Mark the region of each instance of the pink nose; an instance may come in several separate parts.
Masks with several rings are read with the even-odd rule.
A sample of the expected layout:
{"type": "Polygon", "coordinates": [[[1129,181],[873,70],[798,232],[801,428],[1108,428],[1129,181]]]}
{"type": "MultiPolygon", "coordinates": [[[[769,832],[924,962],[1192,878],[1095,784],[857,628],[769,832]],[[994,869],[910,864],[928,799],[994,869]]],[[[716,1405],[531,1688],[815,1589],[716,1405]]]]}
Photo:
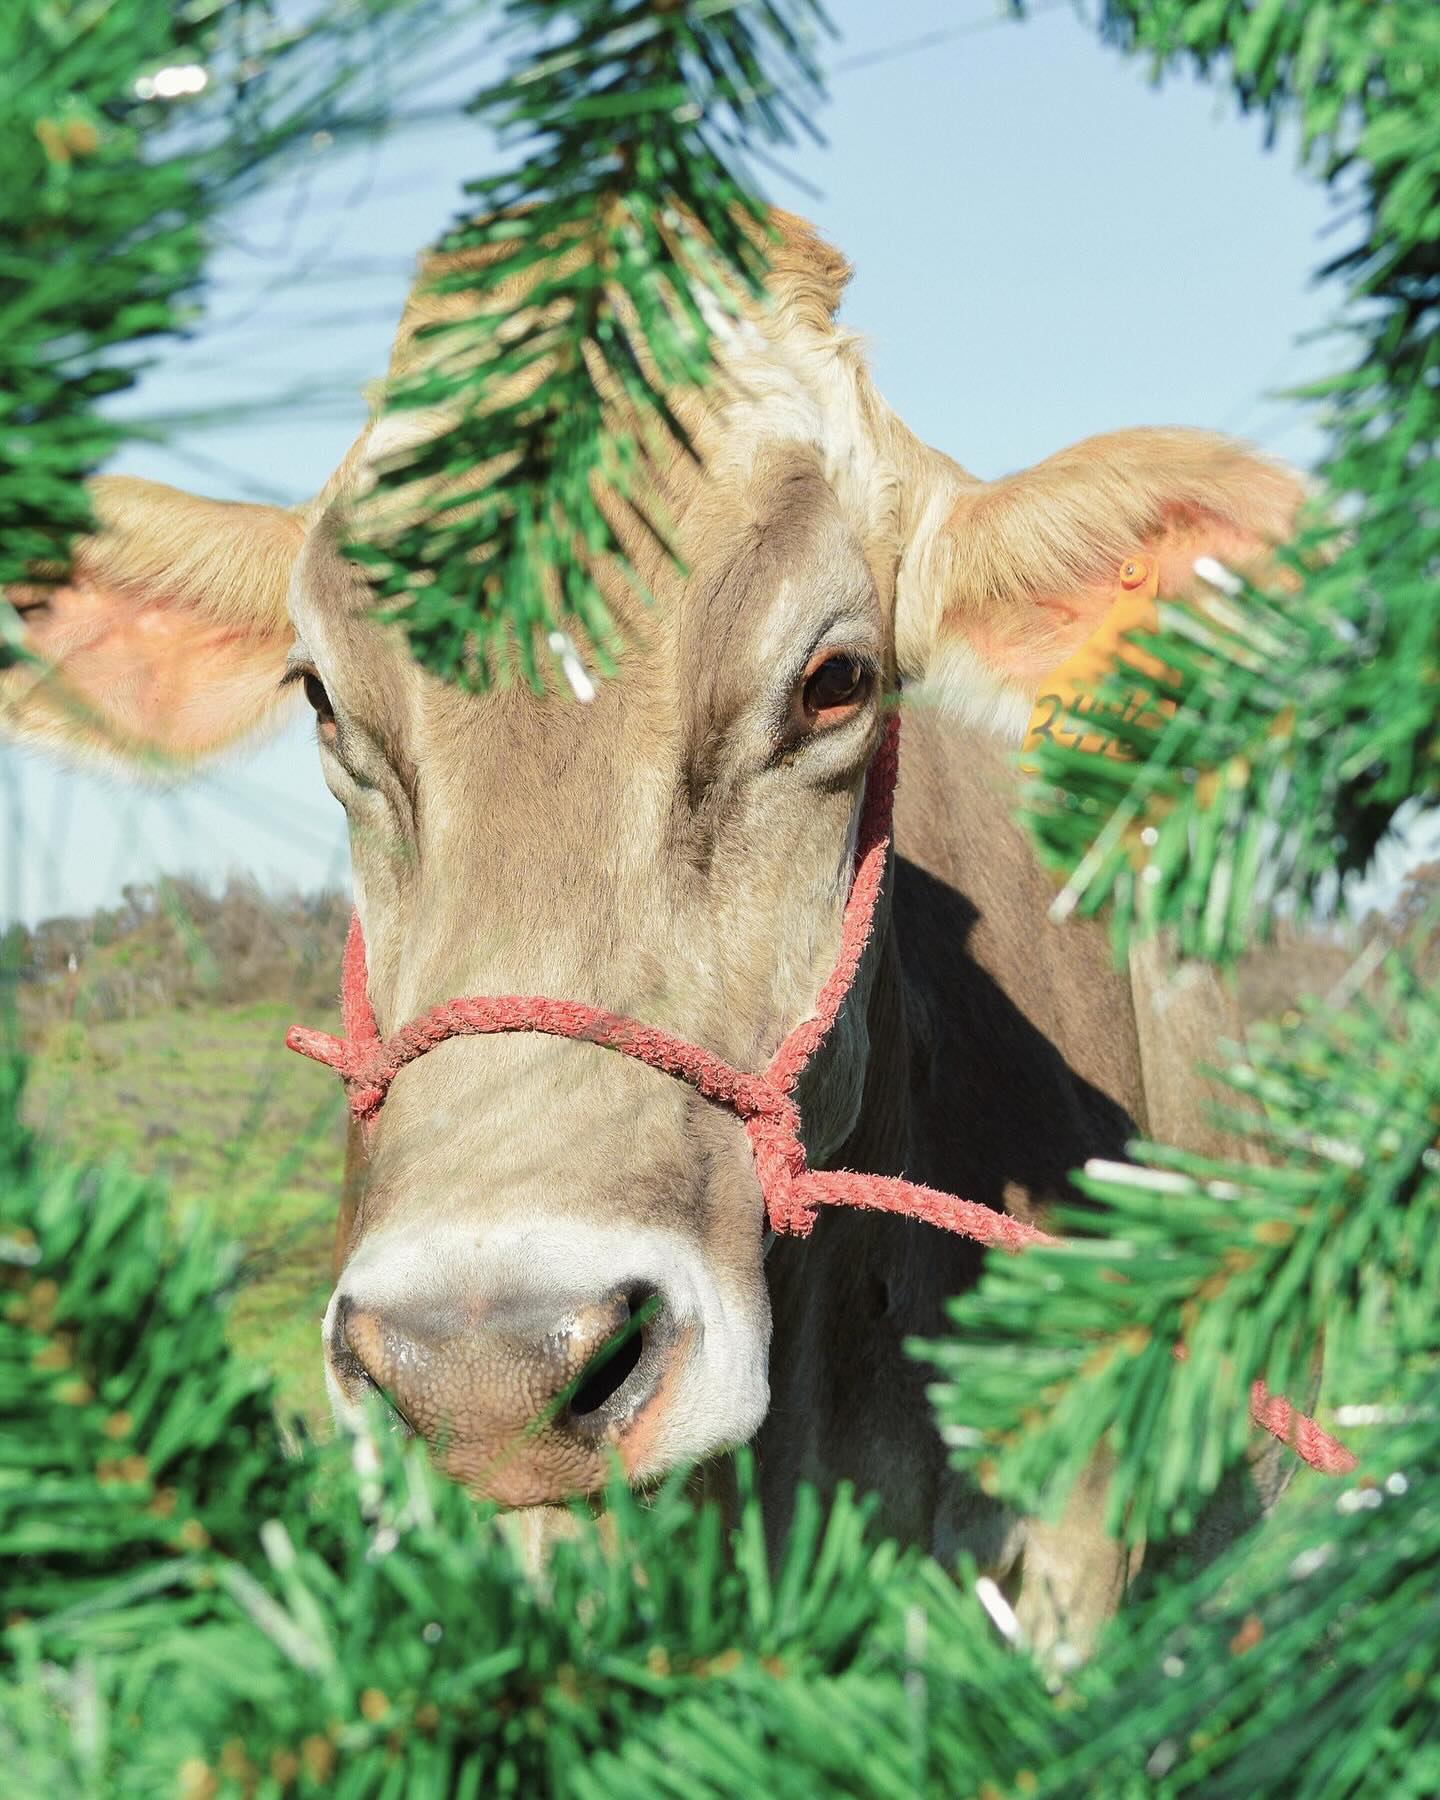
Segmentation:
{"type": "Polygon", "coordinates": [[[662,1420],[673,1383],[668,1378],[683,1359],[690,1335],[675,1328],[653,1290],[622,1287],[559,1314],[521,1298],[475,1308],[468,1318],[449,1308],[415,1306],[365,1310],[339,1297],[327,1348],[333,1374],[348,1399],[359,1400],[368,1390],[381,1393],[406,1426],[429,1443],[441,1467],[477,1494],[513,1506],[553,1503],[603,1487],[618,1453],[622,1467],[631,1471],[662,1420]]]}

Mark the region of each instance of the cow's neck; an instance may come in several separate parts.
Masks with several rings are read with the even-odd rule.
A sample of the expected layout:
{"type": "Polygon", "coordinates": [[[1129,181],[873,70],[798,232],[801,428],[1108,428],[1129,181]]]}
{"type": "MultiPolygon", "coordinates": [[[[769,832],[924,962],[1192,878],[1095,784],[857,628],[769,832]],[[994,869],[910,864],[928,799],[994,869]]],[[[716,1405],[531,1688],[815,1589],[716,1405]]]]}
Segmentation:
{"type": "MultiPolygon", "coordinates": [[[[871,1045],[859,1121],[831,1163],[910,1178],[1040,1223],[1056,1202],[1073,1196],[1067,1176],[1091,1156],[1118,1158],[1143,1117],[1138,1053],[1128,983],[1113,970],[1102,929],[1092,925],[1058,927],[1047,918],[1054,891],[1013,820],[1014,777],[1001,750],[971,734],[949,731],[918,711],[908,719],[895,822],[898,853],[890,876],[890,919],[868,1011],[871,1045]]],[[[932,1374],[905,1344],[947,1332],[946,1301],[976,1283],[983,1255],[971,1241],[903,1219],[838,1209],[821,1215],[812,1239],[779,1241],[767,1264],[772,1305],[771,1410],[757,1441],[768,1527],[782,1536],[796,1482],[806,1478],[828,1488],[843,1477],[880,1496],[882,1528],[948,1557],[962,1547],[993,1569],[1013,1561],[1012,1521],[948,1465],[925,1390],[932,1374]]]]}

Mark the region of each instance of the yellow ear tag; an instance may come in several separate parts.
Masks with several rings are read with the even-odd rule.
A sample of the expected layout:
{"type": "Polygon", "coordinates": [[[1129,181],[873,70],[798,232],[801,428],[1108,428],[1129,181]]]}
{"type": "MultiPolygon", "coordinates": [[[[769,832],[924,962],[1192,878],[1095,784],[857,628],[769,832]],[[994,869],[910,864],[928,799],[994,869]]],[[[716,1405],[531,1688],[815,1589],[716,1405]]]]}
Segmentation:
{"type": "MultiPolygon", "coordinates": [[[[1115,594],[1095,633],[1044,679],[1032,712],[1024,748],[1029,750],[1044,739],[1092,751],[1101,749],[1105,740],[1085,735],[1068,715],[1084,708],[1105,676],[1119,661],[1125,635],[1136,630],[1154,630],[1158,624],[1157,600],[1159,577],[1159,560],[1137,556],[1127,558],[1118,571],[1115,594]]],[[[1142,670],[1150,661],[1129,650],[1126,662],[1142,670]]]]}

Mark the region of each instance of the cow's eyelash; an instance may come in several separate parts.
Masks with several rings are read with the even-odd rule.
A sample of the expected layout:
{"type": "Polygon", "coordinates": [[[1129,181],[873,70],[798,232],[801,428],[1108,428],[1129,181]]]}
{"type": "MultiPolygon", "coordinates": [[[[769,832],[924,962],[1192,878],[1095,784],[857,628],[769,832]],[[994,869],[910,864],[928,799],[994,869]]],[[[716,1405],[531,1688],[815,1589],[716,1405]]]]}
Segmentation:
{"type": "Polygon", "coordinates": [[[281,691],[304,680],[307,675],[319,675],[310,664],[291,663],[284,671],[277,684],[277,691],[281,691]]]}

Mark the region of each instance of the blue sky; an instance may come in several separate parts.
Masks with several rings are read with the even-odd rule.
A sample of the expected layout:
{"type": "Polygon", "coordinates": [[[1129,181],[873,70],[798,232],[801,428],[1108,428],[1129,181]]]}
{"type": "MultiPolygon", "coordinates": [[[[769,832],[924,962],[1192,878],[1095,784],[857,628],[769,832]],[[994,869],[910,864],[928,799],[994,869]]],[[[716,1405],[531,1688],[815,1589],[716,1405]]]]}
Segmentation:
{"type": "MultiPolygon", "coordinates": [[[[828,144],[799,147],[762,172],[770,199],[813,216],[856,264],[846,317],[869,336],[880,388],[915,430],[985,477],[1027,464],[1091,432],[1140,423],[1186,423],[1232,430],[1304,465],[1321,445],[1309,411],[1271,397],[1275,389],[1325,371],[1336,350],[1300,340],[1332,320],[1337,297],[1310,279],[1331,248],[1325,195],[1297,169],[1293,142],[1265,151],[1259,122],[1240,118],[1226,93],[1186,80],[1151,88],[1141,65],[1121,60],[1063,5],[1019,25],[997,19],[987,0],[830,0],[844,39],[830,53],[832,102],[817,119],[828,144]]],[[[365,417],[359,386],[380,372],[415,253],[459,205],[459,181],[493,162],[494,150],[473,124],[455,116],[351,154],[317,146],[303,180],[262,196],[227,224],[204,327],[146,380],[132,410],[163,416],[274,394],[290,397],[258,418],[185,426],[166,445],[130,448],[119,468],[223,497],[299,500],[322,483],[365,417]]],[[[187,786],[158,794],[0,750],[0,804],[8,849],[0,910],[32,919],[112,902],[123,883],[168,871],[219,879],[232,870],[303,888],[347,879],[341,813],[321,782],[307,724],[300,720],[276,740],[227,757],[187,786]]],[[[404,72],[413,103],[430,107],[465,90],[453,78],[404,72]]]]}

